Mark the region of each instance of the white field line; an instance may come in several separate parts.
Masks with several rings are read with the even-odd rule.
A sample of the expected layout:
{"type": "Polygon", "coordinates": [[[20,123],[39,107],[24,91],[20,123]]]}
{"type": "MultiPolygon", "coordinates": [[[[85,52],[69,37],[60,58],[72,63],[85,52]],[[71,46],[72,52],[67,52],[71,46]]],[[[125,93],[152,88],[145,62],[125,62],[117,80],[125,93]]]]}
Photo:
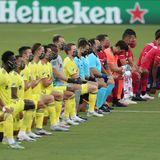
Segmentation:
{"type": "Polygon", "coordinates": [[[130,110],[114,110],[110,112],[121,113],[160,113],[160,111],[144,111],[130,110]]]}
{"type": "Polygon", "coordinates": [[[78,26],[74,25],[69,25],[67,26],[63,26],[52,28],[50,28],[42,29],[41,32],[47,32],[59,30],[63,30],[67,29],[76,28],[78,26]]]}

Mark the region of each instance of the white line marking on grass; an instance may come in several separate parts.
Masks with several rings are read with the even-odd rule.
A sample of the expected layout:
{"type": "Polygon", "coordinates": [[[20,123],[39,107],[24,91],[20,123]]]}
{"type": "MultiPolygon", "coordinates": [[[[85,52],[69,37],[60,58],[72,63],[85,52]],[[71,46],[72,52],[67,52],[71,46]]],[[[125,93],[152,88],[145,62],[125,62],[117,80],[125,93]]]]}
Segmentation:
{"type": "Polygon", "coordinates": [[[76,28],[78,26],[74,25],[70,25],[66,26],[62,26],[58,27],[53,28],[55,27],[51,28],[42,29],[41,32],[47,32],[59,30],[63,30],[67,29],[76,28]]]}
{"type": "Polygon", "coordinates": [[[120,113],[160,113],[160,111],[144,111],[130,110],[115,110],[111,112],[120,113]]]}

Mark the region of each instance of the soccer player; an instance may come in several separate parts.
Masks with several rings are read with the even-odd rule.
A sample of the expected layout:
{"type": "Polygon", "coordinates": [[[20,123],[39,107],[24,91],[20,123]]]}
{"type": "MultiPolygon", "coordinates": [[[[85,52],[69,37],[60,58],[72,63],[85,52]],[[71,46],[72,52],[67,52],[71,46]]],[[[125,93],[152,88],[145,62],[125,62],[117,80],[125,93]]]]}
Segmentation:
{"type": "Polygon", "coordinates": [[[42,60],[43,69],[47,77],[42,80],[42,88],[43,92],[47,92],[45,93],[50,94],[56,95],[55,94],[55,92],[59,91],[59,93],[63,96],[62,99],[57,99],[55,95],[55,99],[55,106],[51,108],[52,107],[48,107],[47,110],[49,114],[51,123],[51,127],[50,125],[51,130],[60,131],[68,131],[69,129],[64,127],[60,125],[59,120],[60,113],[62,108],[62,102],[63,98],[73,97],[71,99],[75,96],[74,95],[73,93],[63,94],[63,89],[61,90],[53,87],[53,80],[54,82],[53,75],[53,71],[52,66],[50,62],[53,58],[53,53],[50,47],[48,46],[44,46],[45,53],[45,57],[42,60]],[[57,116],[56,112],[57,109],[60,112],[57,112],[58,114],[57,116]]]}
{"type": "MultiPolygon", "coordinates": [[[[0,100],[1,112],[0,114],[2,115],[4,111],[3,131],[4,134],[3,135],[5,140],[11,148],[18,149],[24,149],[24,147],[20,145],[14,140],[13,135],[13,113],[14,115],[16,111],[15,104],[13,104],[11,100],[12,96],[12,88],[13,82],[10,72],[16,68],[16,61],[14,55],[14,53],[10,51],[6,51],[2,56],[2,68],[0,71],[0,100]]],[[[22,106],[22,110],[24,107],[25,106],[22,106]]]]}
{"type": "Polygon", "coordinates": [[[122,38],[128,46],[129,48],[127,52],[123,52],[125,53],[125,55],[121,57],[121,56],[119,57],[121,61],[122,65],[123,63],[123,59],[131,66],[132,70],[132,77],[133,95],[132,100],[135,101],[145,101],[145,99],[144,99],[140,96],[139,89],[140,85],[141,75],[139,68],[137,66],[134,61],[134,57],[133,53],[131,49],[136,47],[136,32],[134,30],[130,29],[126,29],[123,34],[122,37],[122,38]]]}
{"type": "MultiPolygon", "coordinates": [[[[68,56],[64,59],[63,68],[64,74],[65,74],[67,78],[73,78],[81,80],[83,83],[83,78],[82,80],[79,76],[79,70],[75,62],[74,61],[74,56],[77,52],[76,45],[72,43],[68,43],[66,46],[65,51],[67,55],[68,56]]],[[[95,109],[95,105],[97,94],[97,86],[89,84],[91,83],[89,83],[84,82],[87,84],[82,84],[81,87],[81,92],[82,96],[84,94],[89,93],[89,108],[87,114],[87,116],[95,116],[100,117],[104,116],[101,114],[97,114],[99,113],[95,112],[94,107],[95,109]]]]}
{"type": "Polygon", "coordinates": [[[102,69],[102,72],[105,72],[106,68],[105,70],[106,55],[104,52],[104,50],[110,47],[110,41],[108,35],[104,34],[100,34],[96,36],[96,41],[97,39],[100,43],[99,48],[97,50],[97,54],[100,60],[102,69]]]}
{"type": "MultiPolygon", "coordinates": [[[[42,94],[41,84],[42,86],[42,81],[46,76],[44,72],[43,74],[43,68],[42,64],[40,60],[44,58],[45,57],[44,48],[40,43],[35,43],[32,47],[32,53],[34,56],[33,60],[30,64],[29,67],[31,74],[33,78],[32,83],[32,91],[35,101],[37,101],[39,106],[40,101],[42,104],[43,102],[43,106],[52,105],[54,104],[54,96],[52,95],[47,95],[43,93],[42,94]]],[[[41,135],[49,135],[52,133],[43,129],[43,124],[44,114],[45,108],[37,108],[36,113],[35,119],[36,127],[36,134],[41,135]]],[[[59,95],[60,97],[62,96],[60,95],[59,95]]]]}
{"type": "Polygon", "coordinates": [[[112,72],[115,82],[115,86],[112,93],[113,97],[113,104],[111,105],[115,106],[120,107],[125,107],[126,105],[120,102],[121,96],[122,96],[123,84],[123,74],[126,70],[126,66],[118,67],[118,58],[119,54],[123,51],[128,51],[128,47],[126,43],[123,41],[122,40],[118,41],[115,45],[115,46],[109,48],[104,50],[105,55],[106,53],[107,62],[112,72]]]}
{"type": "MultiPolygon", "coordinates": [[[[55,35],[53,38],[53,44],[50,44],[50,46],[52,50],[56,55],[56,57],[51,61],[53,69],[53,73],[54,79],[53,85],[59,87],[57,86],[61,87],[66,86],[66,90],[69,91],[73,92],[75,93],[76,105],[76,107],[77,109],[79,105],[80,94],[81,90],[81,86],[78,84],[76,84],[75,80],[70,78],[68,78],[64,75],[63,68],[63,62],[61,56],[61,54],[62,48],[64,49],[64,47],[61,47],[62,46],[66,46],[65,43],[64,37],[61,35],[55,35]],[[68,83],[65,83],[66,82],[68,83]]],[[[77,113],[74,107],[72,110],[71,114],[72,114],[71,118],[75,121],[83,121],[87,119],[82,117],[81,117],[78,115],[76,115],[77,113]]],[[[69,110],[65,108],[64,112],[65,117],[68,117],[69,110]]],[[[66,118],[66,121],[70,121],[70,119],[66,118]]]]}
{"type": "MultiPolygon", "coordinates": [[[[149,74],[149,70],[151,69],[153,70],[155,69],[155,72],[160,63],[160,47],[159,49],[160,44],[160,35],[159,36],[156,40],[157,40],[157,43],[158,47],[155,47],[153,48],[143,56],[141,63],[139,66],[142,73],[143,74],[147,74],[147,75],[149,74]]],[[[143,94],[145,95],[147,83],[148,78],[147,77],[145,81],[143,81],[143,85],[144,87],[142,91],[144,92],[143,94]]],[[[153,84],[155,87],[156,83],[155,80],[153,84]]],[[[153,73],[151,74],[156,75],[156,72],[154,73],[154,70],[153,72],[153,73]]],[[[156,76],[155,77],[153,76],[156,80],[156,76]]]]}
{"type": "Polygon", "coordinates": [[[105,67],[107,68],[102,70],[102,66],[99,59],[97,55],[98,52],[101,47],[100,41],[94,38],[89,40],[91,50],[88,56],[89,66],[91,74],[95,76],[96,77],[100,77],[96,79],[98,83],[99,88],[97,96],[96,106],[101,110],[105,112],[109,112],[110,110],[110,108],[105,106],[106,104],[106,100],[107,98],[111,93],[114,87],[114,80],[113,78],[110,70],[109,67],[105,67]]]}
{"type": "MultiPolygon", "coordinates": [[[[18,64],[19,63],[24,62],[25,66],[24,69],[19,69],[21,68],[20,65],[17,66],[18,72],[21,76],[23,78],[24,84],[24,99],[32,100],[36,106],[36,108],[42,108],[44,107],[44,103],[40,99],[39,102],[36,101],[32,93],[32,76],[29,67],[30,62],[33,60],[33,55],[30,47],[28,46],[23,46],[19,48],[19,56],[21,57],[17,57],[18,64]]],[[[38,135],[34,134],[31,129],[33,120],[34,118],[35,110],[29,110],[24,112],[23,117],[22,124],[20,130],[18,134],[18,138],[22,140],[31,140],[27,137],[34,138],[38,138],[42,136],[38,135]]]]}
{"type": "MultiPolygon", "coordinates": [[[[143,86],[141,87],[143,92],[144,92],[142,96],[148,98],[148,99],[152,99],[155,98],[147,95],[149,94],[145,94],[146,90],[145,82],[147,81],[147,77],[149,77],[149,85],[152,85],[153,88],[156,88],[156,83],[158,75],[158,68],[159,68],[155,62],[150,69],[149,74],[147,73],[142,73],[142,75],[145,75],[141,85],[143,86]]],[[[143,61],[144,57],[149,53],[150,53],[149,51],[154,48],[156,48],[154,49],[158,48],[158,46],[160,39],[159,41],[160,37],[160,30],[157,30],[155,33],[155,40],[151,42],[146,44],[142,50],[140,54],[139,58],[137,62],[137,65],[140,66],[143,61]]]]}

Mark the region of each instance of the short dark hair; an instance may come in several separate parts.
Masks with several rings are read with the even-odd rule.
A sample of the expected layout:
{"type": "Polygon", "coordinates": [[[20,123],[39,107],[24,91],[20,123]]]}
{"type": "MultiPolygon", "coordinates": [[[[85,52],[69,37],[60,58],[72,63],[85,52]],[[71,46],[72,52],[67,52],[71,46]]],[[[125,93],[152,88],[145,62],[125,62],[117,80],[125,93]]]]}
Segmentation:
{"type": "Polygon", "coordinates": [[[18,59],[23,57],[19,55],[16,55],[15,58],[18,59]]]}
{"type": "Polygon", "coordinates": [[[122,50],[128,51],[128,46],[123,40],[119,40],[115,45],[115,46],[120,48],[122,50]]]}
{"type": "Polygon", "coordinates": [[[88,41],[91,47],[94,45],[95,45],[95,40],[97,39],[93,38],[91,39],[88,40],[88,41]]]}
{"type": "Polygon", "coordinates": [[[57,45],[53,44],[48,44],[48,45],[54,53],[58,53],[58,49],[57,45]]]}
{"type": "Polygon", "coordinates": [[[88,40],[85,38],[79,38],[78,41],[78,48],[82,47],[86,47],[86,45],[89,45],[88,40]]]}
{"type": "Polygon", "coordinates": [[[160,38],[160,29],[158,29],[155,33],[155,38],[156,40],[160,38]]]}
{"type": "Polygon", "coordinates": [[[35,43],[32,47],[32,53],[34,54],[36,50],[38,50],[41,45],[42,47],[42,44],[40,43],[35,43]]]}
{"type": "Polygon", "coordinates": [[[27,46],[23,46],[19,48],[18,51],[20,56],[22,56],[25,52],[27,49],[31,49],[31,47],[27,46]]]}
{"type": "Polygon", "coordinates": [[[52,48],[47,45],[43,45],[45,54],[47,51],[47,49],[51,49],[52,48]]]}
{"type": "Polygon", "coordinates": [[[133,29],[129,29],[129,28],[125,30],[122,36],[122,40],[123,39],[128,36],[134,35],[136,38],[136,33],[133,29]]]}
{"type": "Polygon", "coordinates": [[[11,51],[7,51],[3,53],[1,59],[3,63],[6,63],[10,58],[11,57],[15,54],[11,51]]]}
{"type": "Polygon", "coordinates": [[[55,43],[59,41],[59,38],[64,38],[62,35],[58,34],[59,35],[55,35],[52,39],[53,43],[55,43]]]}
{"type": "Polygon", "coordinates": [[[64,50],[67,55],[69,50],[70,51],[72,46],[76,44],[73,43],[68,43],[65,48],[65,50],[64,50]]]}
{"type": "Polygon", "coordinates": [[[100,42],[104,40],[106,36],[107,37],[109,36],[106,34],[100,34],[96,36],[96,39],[100,41],[100,42]]]}

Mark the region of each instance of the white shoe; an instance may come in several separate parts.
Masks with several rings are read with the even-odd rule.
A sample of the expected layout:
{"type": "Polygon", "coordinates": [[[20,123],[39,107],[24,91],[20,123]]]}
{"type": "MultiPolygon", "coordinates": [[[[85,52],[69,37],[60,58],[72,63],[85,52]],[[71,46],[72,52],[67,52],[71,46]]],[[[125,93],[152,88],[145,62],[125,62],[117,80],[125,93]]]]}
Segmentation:
{"type": "Polygon", "coordinates": [[[19,141],[37,141],[35,139],[31,138],[26,134],[21,134],[23,135],[18,135],[17,137],[19,141]]]}
{"type": "Polygon", "coordinates": [[[141,95],[141,98],[145,99],[152,100],[155,98],[151,96],[150,96],[146,93],[145,95],[141,95]]]}
{"type": "Polygon", "coordinates": [[[32,132],[27,132],[26,134],[31,138],[38,138],[43,137],[32,132]]]}
{"type": "Polygon", "coordinates": [[[51,125],[50,128],[52,131],[69,131],[69,129],[67,128],[62,127],[58,125],[51,125]]]}
{"type": "Polygon", "coordinates": [[[125,103],[132,104],[136,104],[138,103],[129,99],[127,99],[123,101],[127,102],[125,103]]]}
{"type": "Polygon", "coordinates": [[[69,129],[70,127],[70,125],[67,125],[67,123],[63,121],[61,123],[60,121],[58,125],[64,128],[65,128],[69,129]]]}
{"type": "Polygon", "coordinates": [[[36,129],[35,132],[37,135],[52,135],[52,133],[47,131],[42,128],[40,129],[36,129]]]}
{"type": "Polygon", "coordinates": [[[26,149],[24,147],[20,145],[16,142],[15,143],[9,144],[8,145],[13,149],[26,149]]]}
{"type": "Polygon", "coordinates": [[[87,114],[88,117],[94,116],[97,117],[103,117],[103,114],[100,114],[94,111],[88,111],[87,114]]]}
{"type": "Polygon", "coordinates": [[[125,101],[127,100],[122,99],[120,100],[119,101],[119,102],[127,106],[128,105],[130,104],[125,101]]]}
{"type": "Polygon", "coordinates": [[[73,121],[68,118],[63,118],[63,119],[67,124],[72,125],[79,125],[79,123],[73,121]]]}
{"type": "Polygon", "coordinates": [[[82,119],[75,115],[76,116],[71,116],[71,120],[75,122],[84,122],[86,121],[82,119]]]}

